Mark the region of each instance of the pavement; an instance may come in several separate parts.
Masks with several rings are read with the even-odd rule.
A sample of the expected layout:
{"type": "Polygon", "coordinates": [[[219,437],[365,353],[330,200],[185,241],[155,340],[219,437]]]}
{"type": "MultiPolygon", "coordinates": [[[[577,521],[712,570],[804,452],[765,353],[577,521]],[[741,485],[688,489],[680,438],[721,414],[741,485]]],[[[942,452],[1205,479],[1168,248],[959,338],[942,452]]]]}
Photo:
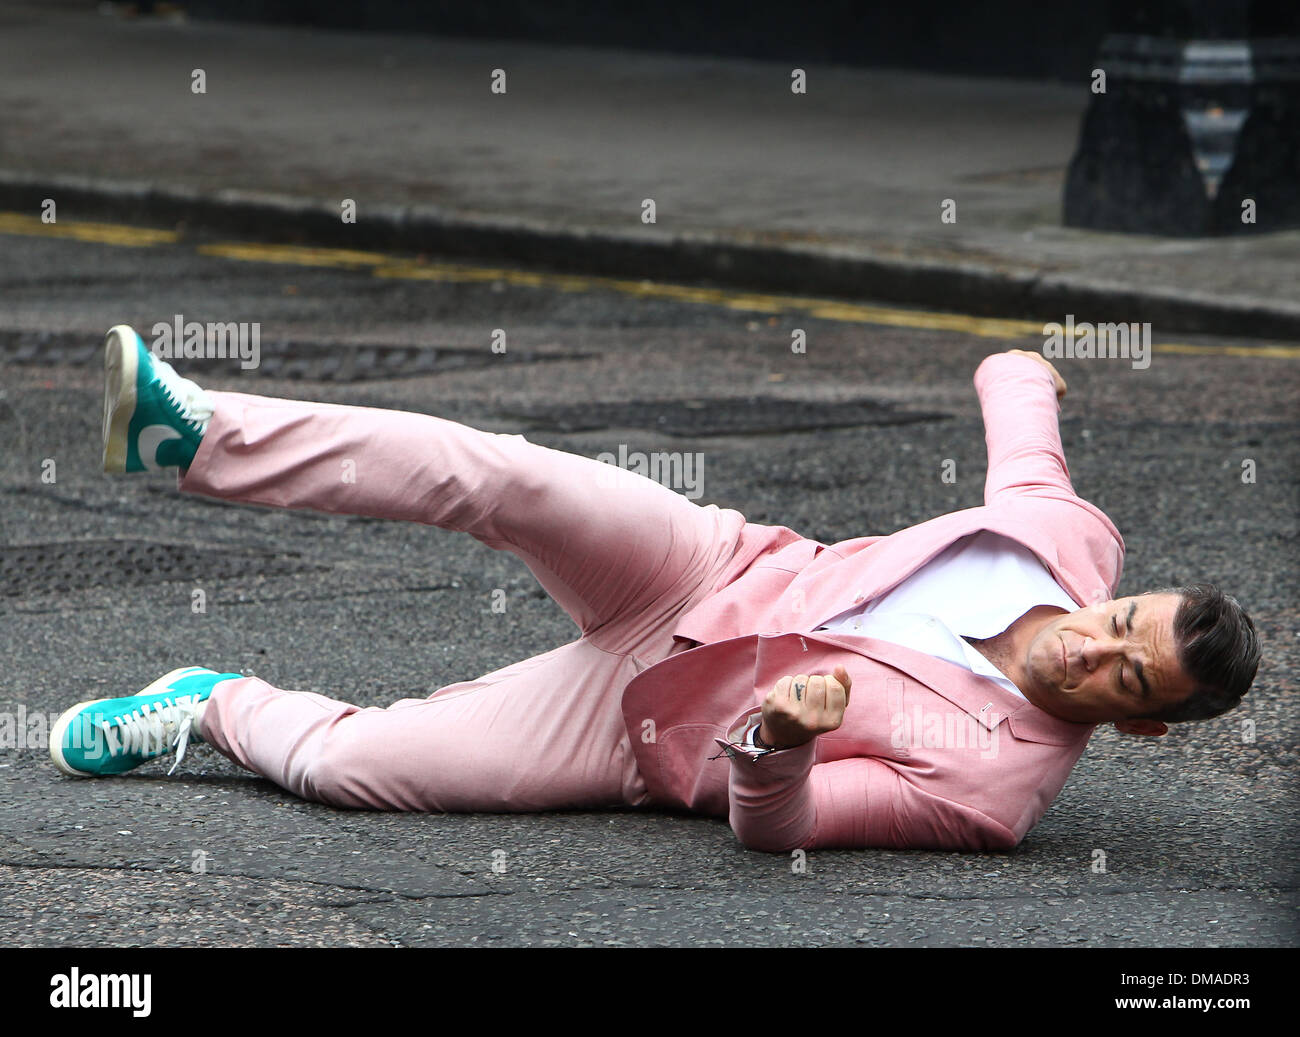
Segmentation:
{"type": "Polygon", "coordinates": [[[273,239],[496,260],[555,269],[873,299],[991,316],[1152,322],[1156,331],[1300,339],[1300,232],[1179,240],[1073,230],[1060,226],[1062,183],[1089,96],[1086,84],[1015,82],[824,66],[807,66],[807,93],[794,94],[786,65],[582,48],[123,17],[57,4],[5,2],[0,14],[0,208],[37,214],[44,198],[55,199],[59,218],[125,220],[273,239]],[[357,223],[341,221],[343,199],[356,201],[357,223]],[[490,89],[497,69],[505,72],[505,93],[490,89]],[[642,222],[647,199],[654,201],[655,223],[642,222]],[[203,71],[204,93],[193,92],[195,70],[203,71]],[[941,219],[948,200],[956,222],[941,219]]]}
{"type": "MultiPolygon", "coordinates": [[[[162,763],[105,782],[62,779],[49,762],[39,725],[77,700],[126,693],[185,663],[256,673],[276,684],[379,707],[547,650],[574,637],[574,627],[517,560],[461,536],[413,524],[235,506],[177,493],[172,477],[111,477],[100,472],[98,342],[107,325],[187,318],[261,322],[263,355],[257,370],[197,359],[179,368],[207,387],[434,413],[589,456],[621,449],[699,452],[704,462],[701,499],[827,542],[893,530],[980,502],[986,459],[971,376],[983,355],[1033,341],[988,335],[978,321],[925,327],[881,324],[878,313],[814,315],[786,300],[736,292],[677,299],[644,294],[638,284],[511,278],[506,271],[461,269],[462,279],[387,276],[313,253],[223,249],[142,235],[78,241],[39,226],[0,235],[0,622],[5,654],[0,703],[0,944],[17,947],[339,946],[741,946],[1120,948],[1295,947],[1300,941],[1296,608],[1300,357],[1205,337],[1190,351],[1156,351],[1145,370],[1122,361],[1064,360],[1063,440],[1075,486],[1116,521],[1129,546],[1121,595],[1195,578],[1215,579],[1240,596],[1260,627],[1265,654],[1259,681],[1240,711],[1148,741],[1099,730],[1053,806],[1018,849],[1004,854],[816,850],[799,871],[790,856],[745,851],[723,820],[643,811],[430,815],[340,811],[299,800],[200,746],[168,778],[162,763]],[[869,402],[917,419],[898,426],[873,420],[869,402]],[[857,408],[848,424],[794,422],[857,408]],[[496,328],[508,331],[507,353],[490,351],[496,328]],[[807,353],[791,352],[792,330],[806,331],[807,353]],[[327,362],[352,350],[355,364],[330,370],[327,362]]],[[[1026,985],[1060,999],[1062,977],[1026,985]]],[[[1067,981],[1071,1006],[1085,1007],[1079,984],[1067,981]]],[[[1028,960],[1010,964],[1023,984],[1028,960]]]]}

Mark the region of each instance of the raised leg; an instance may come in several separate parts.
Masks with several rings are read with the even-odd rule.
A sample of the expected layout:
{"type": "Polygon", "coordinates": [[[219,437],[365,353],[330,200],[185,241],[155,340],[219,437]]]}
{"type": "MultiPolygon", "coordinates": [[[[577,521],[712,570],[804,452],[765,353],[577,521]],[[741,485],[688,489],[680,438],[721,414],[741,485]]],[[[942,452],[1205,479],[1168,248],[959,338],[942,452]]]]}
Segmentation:
{"type": "Polygon", "coordinates": [[[410,520],[468,533],[492,548],[509,550],[521,558],[588,637],[623,619],[652,625],[682,604],[735,550],[746,521],[734,510],[700,506],[650,480],[622,472],[617,486],[608,486],[612,469],[594,460],[532,444],[521,436],[486,433],[433,416],[368,408],[296,402],[213,391],[215,411],[192,464],[181,480],[181,489],[248,503],[410,520]]]}

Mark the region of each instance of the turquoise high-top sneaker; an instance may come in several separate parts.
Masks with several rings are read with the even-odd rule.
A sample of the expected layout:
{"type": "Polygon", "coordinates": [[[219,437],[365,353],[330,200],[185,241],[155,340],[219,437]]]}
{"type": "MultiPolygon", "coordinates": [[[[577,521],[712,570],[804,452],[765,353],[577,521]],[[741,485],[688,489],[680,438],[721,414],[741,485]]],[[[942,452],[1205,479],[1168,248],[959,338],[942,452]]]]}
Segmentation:
{"type": "Polygon", "coordinates": [[[168,774],[182,761],[189,741],[203,742],[195,726],[216,682],[243,676],[235,673],[219,673],[200,667],[185,667],[173,671],[150,684],[137,695],[80,702],[58,717],[50,732],[50,755],[59,771],[73,777],[98,777],[123,773],[175,749],[178,755],[168,774]]]}
{"type": "Polygon", "coordinates": [[[189,467],[213,411],[212,400],[194,381],[180,377],[166,361],[154,357],[138,334],[126,324],[112,327],[105,338],[105,365],[106,373],[103,422],[103,462],[105,471],[112,473],[160,470],[165,467],[189,467]]]}

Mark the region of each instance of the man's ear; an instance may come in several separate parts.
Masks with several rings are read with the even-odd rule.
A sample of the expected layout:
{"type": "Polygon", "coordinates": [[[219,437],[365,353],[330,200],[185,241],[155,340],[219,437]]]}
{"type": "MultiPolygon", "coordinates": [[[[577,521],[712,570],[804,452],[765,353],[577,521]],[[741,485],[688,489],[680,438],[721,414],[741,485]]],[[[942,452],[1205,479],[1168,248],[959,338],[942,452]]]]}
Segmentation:
{"type": "Polygon", "coordinates": [[[1125,719],[1114,722],[1115,728],[1122,733],[1134,735],[1151,736],[1156,737],[1166,735],[1169,727],[1163,722],[1150,719],[1125,719]]]}

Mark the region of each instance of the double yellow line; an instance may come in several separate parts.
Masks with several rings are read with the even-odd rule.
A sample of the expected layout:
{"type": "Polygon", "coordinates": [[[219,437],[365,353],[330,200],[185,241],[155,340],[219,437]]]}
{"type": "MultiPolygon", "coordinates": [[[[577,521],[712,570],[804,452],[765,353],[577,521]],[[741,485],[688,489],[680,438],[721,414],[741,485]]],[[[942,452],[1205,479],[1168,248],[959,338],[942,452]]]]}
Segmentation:
{"type": "MultiPolygon", "coordinates": [[[[814,297],[747,292],[640,280],[558,274],[440,262],[417,262],[405,257],[367,251],[255,243],[230,242],[196,246],[197,253],[230,260],[307,267],[369,270],[374,277],[454,283],[495,282],[569,292],[611,291],[634,297],[704,304],[747,312],[771,314],[797,312],[822,320],[962,333],[997,339],[1042,338],[1043,322],[992,318],[852,303],[814,297]]],[[[44,236],[121,246],[146,247],[180,242],[176,232],[112,224],[83,222],[48,224],[31,215],[0,212],[0,234],[44,236]]],[[[1160,353],[1300,359],[1300,346],[1280,344],[1238,345],[1196,345],[1168,342],[1154,344],[1153,350],[1160,353]]]]}

